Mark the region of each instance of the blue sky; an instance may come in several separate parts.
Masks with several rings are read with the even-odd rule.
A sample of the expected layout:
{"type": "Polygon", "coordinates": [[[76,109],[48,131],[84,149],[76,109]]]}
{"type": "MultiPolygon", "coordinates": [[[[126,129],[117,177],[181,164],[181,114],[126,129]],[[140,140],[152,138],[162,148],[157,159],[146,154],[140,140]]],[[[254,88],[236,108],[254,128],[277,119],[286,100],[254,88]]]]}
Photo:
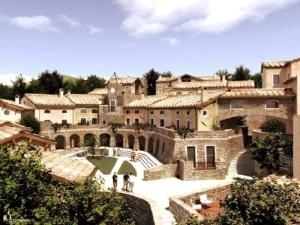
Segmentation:
{"type": "Polygon", "coordinates": [[[261,61],[291,59],[300,56],[300,0],[294,0],[146,0],[54,0],[50,1],[42,0],[0,0],[0,82],[8,83],[17,74],[21,73],[28,79],[47,69],[51,70],[55,69],[64,74],[83,76],[94,74],[101,76],[108,77],[115,72],[121,76],[134,75],[140,76],[151,68],[161,71],[170,71],[176,75],[187,73],[198,75],[209,75],[220,69],[226,69],[232,72],[235,67],[242,64],[250,68],[254,72],[259,72],[261,61]]]}

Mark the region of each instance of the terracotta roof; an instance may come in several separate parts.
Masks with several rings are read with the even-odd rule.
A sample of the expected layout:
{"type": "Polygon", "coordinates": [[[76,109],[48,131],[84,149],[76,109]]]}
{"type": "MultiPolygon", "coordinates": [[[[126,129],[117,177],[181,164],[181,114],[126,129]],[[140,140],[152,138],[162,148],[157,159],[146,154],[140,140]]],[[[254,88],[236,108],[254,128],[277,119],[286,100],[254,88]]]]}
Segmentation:
{"type": "Polygon", "coordinates": [[[9,106],[11,107],[22,111],[25,110],[32,110],[34,109],[28,106],[23,104],[18,104],[14,102],[16,101],[13,101],[5,99],[0,99],[0,103],[3,103],[1,104],[9,106]]]}
{"type": "Polygon", "coordinates": [[[222,96],[219,97],[223,98],[228,98],[251,97],[293,97],[296,95],[289,89],[278,88],[274,88],[272,89],[234,89],[230,91],[225,92],[222,96]]]}
{"type": "Polygon", "coordinates": [[[162,76],[160,75],[158,79],[157,78],[156,82],[168,82],[172,80],[173,79],[172,76],[162,76]]]}
{"type": "Polygon", "coordinates": [[[68,95],[64,95],[68,98],[75,104],[78,105],[97,105],[102,104],[102,99],[103,99],[102,95],[98,95],[94,94],[90,95],[91,94],[66,94],[68,95]]]}
{"type": "Polygon", "coordinates": [[[41,106],[74,106],[74,103],[70,102],[72,101],[65,96],[61,97],[57,96],[59,95],[41,94],[25,94],[25,98],[26,96],[33,104],[41,106]]]}
{"type": "Polygon", "coordinates": [[[107,95],[108,93],[108,89],[106,88],[99,88],[95,89],[92,91],[87,94],[92,94],[107,95]]]}
{"type": "Polygon", "coordinates": [[[299,61],[300,59],[300,58],[296,58],[292,60],[280,61],[275,61],[263,62],[262,64],[262,68],[274,68],[283,67],[293,62],[299,61]]]}
{"type": "Polygon", "coordinates": [[[136,107],[157,108],[176,108],[195,107],[200,106],[203,104],[207,103],[216,98],[224,92],[204,92],[203,101],[202,103],[202,99],[201,94],[176,95],[162,96],[152,97],[149,96],[142,99],[133,101],[126,106],[125,107],[136,107]]]}
{"type": "Polygon", "coordinates": [[[189,82],[185,82],[177,83],[173,85],[173,88],[183,89],[196,88],[201,88],[201,87],[205,88],[224,87],[238,88],[242,88],[249,87],[247,88],[255,87],[254,81],[253,80],[239,81],[230,81],[212,80],[204,80],[206,81],[189,82]]]}

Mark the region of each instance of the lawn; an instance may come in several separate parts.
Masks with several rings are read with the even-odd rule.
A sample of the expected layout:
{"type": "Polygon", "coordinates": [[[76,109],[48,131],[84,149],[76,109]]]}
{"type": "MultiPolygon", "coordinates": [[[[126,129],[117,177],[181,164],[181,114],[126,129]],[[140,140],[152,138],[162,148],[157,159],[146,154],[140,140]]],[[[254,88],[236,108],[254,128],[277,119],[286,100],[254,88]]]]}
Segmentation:
{"type": "Polygon", "coordinates": [[[118,174],[119,174],[123,175],[126,171],[129,175],[129,173],[132,173],[135,177],[137,174],[135,169],[129,161],[124,161],[121,166],[118,172],[118,174]]]}
{"type": "Polygon", "coordinates": [[[104,174],[110,174],[117,160],[117,159],[112,157],[108,157],[100,156],[101,157],[89,158],[87,159],[93,164],[104,174]]]}

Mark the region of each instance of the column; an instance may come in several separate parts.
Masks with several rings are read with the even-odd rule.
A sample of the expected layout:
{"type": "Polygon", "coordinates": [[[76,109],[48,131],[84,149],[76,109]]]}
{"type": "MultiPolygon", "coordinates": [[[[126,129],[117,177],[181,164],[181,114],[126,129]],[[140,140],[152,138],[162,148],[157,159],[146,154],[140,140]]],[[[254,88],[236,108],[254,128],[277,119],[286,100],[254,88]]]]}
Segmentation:
{"type": "Polygon", "coordinates": [[[110,138],[110,147],[115,147],[116,145],[115,135],[113,133],[110,138]]]}
{"type": "Polygon", "coordinates": [[[139,149],[138,137],[136,135],[134,138],[134,142],[133,149],[139,149]]]}
{"type": "Polygon", "coordinates": [[[148,146],[149,138],[147,137],[145,137],[145,144],[144,148],[145,146],[145,151],[149,152],[148,151],[148,146]]]}
{"type": "Polygon", "coordinates": [[[128,143],[128,136],[124,134],[123,137],[123,147],[125,148],[129,148],[128,143]]]}

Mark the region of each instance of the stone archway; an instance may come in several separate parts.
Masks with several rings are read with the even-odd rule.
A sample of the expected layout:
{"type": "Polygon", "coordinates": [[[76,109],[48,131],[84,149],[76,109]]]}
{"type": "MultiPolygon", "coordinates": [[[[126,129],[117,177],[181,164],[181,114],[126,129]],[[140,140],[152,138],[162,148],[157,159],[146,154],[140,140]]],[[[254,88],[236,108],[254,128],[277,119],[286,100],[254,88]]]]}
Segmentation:
{"type": "Polygon", "coordinates": [[[133,135],[128,135],[128,147],[131,149],[135,148],[134,147],[134,140],[135,142],[134,138],[135,139],[133,135]]]}
{"type": "Polygon", "coordinates": [[[116,147],[120,147],[123,148],[123,135],[121,134],[116,134],[115,137],[115,145],[116,147]]]}
{"type": "Polygon", "coordinates": [[[159,149],[160,145],[159,147],[160,143],[158,138],[156,141],[156,142],[154,155],[155,155],[157,158],[159,153],[159,149]]]}
{"type": "Polygon", "coordinates": [[[110,140],[111,136],[110,135],[106,133],[102,133],[100,136],[100,140],[99,145],[102,146],[110,146],[110,140]]]}
{"type": "Polygon", "coordinates": [[[94,136],[93,134],[89,133],[87,134],[85,134],[84,137],[84,146],[87,147],[88,145],[88,140],[94,136]]]}
{"type": "Polygon", "coordinates": [[[72,134],[69,139],[70,141],[70,148],[76,148],[80,147],[80,139],[79,135],[75,134],[72,134]]]}
{"type": "Polygon", "coordinates": [[[59,135],[55,137],[56,145],[56,149],[65,149],[66,147],[66,140],[64,136],[63,135],[59,135]]]}
{"type": "Polygon", "coordinates": [[[145,148],[146,140],[144,136],[139,136],[138,139],[139,146],[139,150],[141,150],[145,151],[145,148]]]}
{"type": "Polygon", "coordinates": [[[153,149],[154,145],[154,141],[153,137],[150,137],[148,141],[148,152],[153,153],[154,151],[154,147],[153,149]]]}

